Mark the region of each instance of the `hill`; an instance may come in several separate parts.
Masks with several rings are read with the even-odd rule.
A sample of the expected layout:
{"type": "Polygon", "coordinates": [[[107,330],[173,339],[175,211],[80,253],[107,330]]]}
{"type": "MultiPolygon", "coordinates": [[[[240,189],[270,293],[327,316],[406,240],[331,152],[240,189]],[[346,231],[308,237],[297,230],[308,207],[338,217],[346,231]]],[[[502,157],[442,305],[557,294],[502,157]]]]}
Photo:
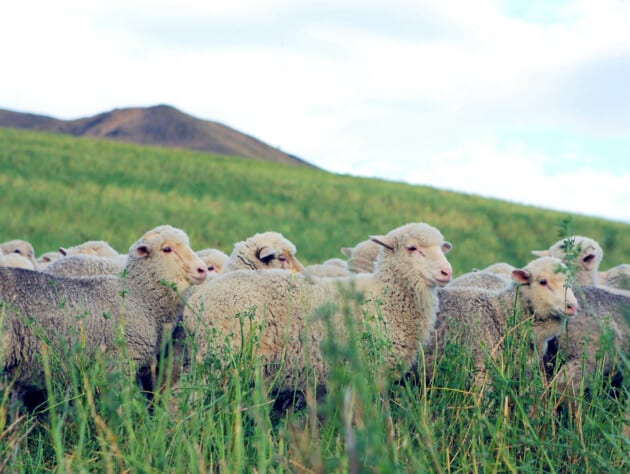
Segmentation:
{"type": "Polygon", "coordinates": [[[141,146],[96,139],[0,128],[0,215],[5,216],[0,231],[0,241],[18,238],[30,239],[39,253],[91,239],[105,239],[123,253],[145,230],[167,222],[186,230],[195,248],[214,247],[230,253],[233,244],[257,232],[272,230],[281,232],[295,243],[305,264],[341,256],[340,247],[353,245],[370,235],[384,233],[406,222],[425,221],[439,228],[455,248],[448,254],[456,275],[500,260],[523,266],[531,257],[530,250],[544,248],[559,239],[559,224],[570,216],[575,233],[598,239],[604,250],[603,268],[625,262],[630,254],[630,225],[594,218],[551,211],[507,202],[383,180],[336,175],[315,169],[173,149],[141,146]]]}
{"type": "Polygon", "coordinates": [[[210,152],[223,155],[246,157],[302,166],[314,166],[296,157],[290,155],[255,138],[220,123],[196,118],[168,105],[158,105],[145,108],[132,108],[116,109],[89,117],[72,120],[62,120],[46,116],[0,109],[0,126],[109,139],[139,144],[173,147],[210,152]]]}

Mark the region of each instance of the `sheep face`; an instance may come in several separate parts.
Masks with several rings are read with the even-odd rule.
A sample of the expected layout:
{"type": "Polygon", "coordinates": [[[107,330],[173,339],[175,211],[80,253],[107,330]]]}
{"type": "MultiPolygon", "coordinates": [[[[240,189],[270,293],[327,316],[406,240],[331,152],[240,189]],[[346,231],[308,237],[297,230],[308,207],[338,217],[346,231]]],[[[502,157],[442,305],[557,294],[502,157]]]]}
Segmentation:
{"type": "Polygon", "coordinates": [[[383,247],[380,251],[376,266],[378,271],[381,267],[389,266],[388,260],[396,260],[397,273],[403,278],[407,278],[411,281],[417,280],[418,274],[431,287],[440,286],[442,287],[449,283],[452,277],[452,267],[444,255],[453,248],[450,243],[445,241],[441,233],[433,227],[424,223],[416,223],[403,226],[390,232],[384,236],[372,236],[371,240],[379,244],[383,247]]]}
{"type": "Polygon", "coordinates": [[[226,262],[228,258],[226,254],[216,249],[206,249],[197,252],[197,255],[203,260],[206,265],[206,269],[209,276],[215,275],[221,273],[226,262]]]}
{"type": "Polygon", "coordinates": [[[578,305],[575,295],[567,283],[567,269],[560,259],[553,257],[541,257],[529,263],[525,268],[512,270],[512,279],[521,285],[519,293],[523,303],[535,316],[536,320],[547,320],[554,319],[561,320],[563,316],[572,316],[576,314],[578,305]]]}
{"type": "Polygon", "coordinates": [[[304,268],[303,266],[290,250],[276,250],[270,247],[262,247],[256,251],[256,258],[262,263],[262,267],[270,269],[272,268],[276,268],[288,270],[292,270],[298,272],[303,272],[304,268]]]}
{"type": "Polygon", "coordinates": [[[575,236],[568,239],[564,239],[557,242],[547,250],[541,251],[533,251],[532,254],[539,256],[550,256],[562,259],[566,259],[566,254],[567,240],[573,240],[573,245],[579,252],[575,263],[579,266],[580,271],[588,273],[596,272],[603,258],[603,251],[598,243],[594,240],[590,238],[581,236],[575,236]]]}
{"type": "MultiPolygon", "coordinates": [[[[0,244],[0,251],[7,255],[16,254],[21,256],[29,260],[32,265],[31,269],[32,268],[36,268],[36,262],[34,256],[34,249],[32,245],[28,242],[23,240],[12,240],[0,244]]],[[[29,268],[27,267],[21,267],[24,268],[29,268]]]]}
{"type": "Polygon", "coordinates": [[[129,273],[136,272],[152,273],[157,281],[165,280],[170,283],[176,284],[179,290],[185,290],[188,286],[202,283],[207,275],[206,265],[190,247],[188,236],[182,230],[168,226],[160,226],[146,233],[135,243],[130,247],[128,258],[127,269],[129,273]]]}

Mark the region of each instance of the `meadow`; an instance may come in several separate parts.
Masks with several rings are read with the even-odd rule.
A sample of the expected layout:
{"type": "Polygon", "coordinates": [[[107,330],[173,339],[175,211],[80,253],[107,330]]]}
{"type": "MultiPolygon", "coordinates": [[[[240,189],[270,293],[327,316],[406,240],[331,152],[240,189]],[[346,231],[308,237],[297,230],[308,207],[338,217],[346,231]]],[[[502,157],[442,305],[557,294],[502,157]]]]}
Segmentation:
{"type": "MultiPolygon", "coordinates": [[[[132,376],[111,368],[111,361],[82,364],[81,347],[71,347],[66,354],[43,353],[48,395],[38,415],[17,416],[5,390],[0,401],[0,471],[21,473],[44,472],[449,472],[627,472],[630,442],[622,432],[630,366],[627,354],[618,352],[605,337],[601,348],[615,357],[626,382],[620,388],[600,372],[585,378],[581,393],[574,396],[560,391],[543,370],[527,362],[531,325],[515,312],[500,357],[488,361],[489,385],[481,389],[471,384],[474,375],[466,348],[453,341],[427,383],[422,376],[391,382],[379,368],[389,345],[386,336],[358,327],[350,329],[357,335],[350,346],[338,347],[333,337],[324,344],[331,368],[326,396],[319,397],[315,386],[293,399],[285,394],[286,411],[280,409],[273,388],[264,382],[256,356],[256,337],[249,339],[242,352],[217,351],[216,357],[228,358],[230,365],[220,369],[216,359],[196,360],[191,346],[193,364],[176,391],[166,390],[149,403],[132,376]]],[[[185,229],[195,249],[214,247],[229,253],[234,243],[265,229],[279,231],[296,244],[299,259],[306,264],[342,256],[339,249],[413,221],[425,221],[440,229],[455,248],[448,255],[455,275],[499,261],[522,265],[531,259],[530,250],[549,247],[570,226],[575,233],[598,239],[604,250],[603,269],[627,261],[630,254],[630,225],[406,184],[329,174],[324,171],[215,155],[5,129],[0,129],[0,211],[3,218],[0,240],[29,239],[38,254],[92,239],[106,240],[122,253],[147,229],[166,223],[185,229]]]]}

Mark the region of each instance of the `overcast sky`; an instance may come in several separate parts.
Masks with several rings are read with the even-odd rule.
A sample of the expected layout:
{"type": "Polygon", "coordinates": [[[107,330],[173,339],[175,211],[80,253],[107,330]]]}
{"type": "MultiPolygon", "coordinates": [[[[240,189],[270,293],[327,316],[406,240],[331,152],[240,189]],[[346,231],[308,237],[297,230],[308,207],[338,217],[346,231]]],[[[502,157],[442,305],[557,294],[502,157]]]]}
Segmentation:
{"type": "Polygon", "coordinates": [[[22,0],[0,4],[0,107],[68,119],[79,118],[121,107],[169,104],[200,118],[222,122],[330,171],[427,185],[630,222],[630,1],[620,0],[458,0],[96,0],[22,0]]]}

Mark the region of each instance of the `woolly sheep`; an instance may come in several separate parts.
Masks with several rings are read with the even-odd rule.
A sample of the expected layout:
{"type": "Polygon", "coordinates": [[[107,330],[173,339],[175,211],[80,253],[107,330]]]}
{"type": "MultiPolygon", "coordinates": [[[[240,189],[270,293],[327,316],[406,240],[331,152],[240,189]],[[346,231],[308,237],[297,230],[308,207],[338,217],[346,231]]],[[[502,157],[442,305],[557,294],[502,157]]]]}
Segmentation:
{"type": "MultiPolygon", "coordinates": [[[[566,390],[572,395],[577,395],[583,380],[585,376],[596,372],[599,362],[603,365],[604,373],[608,374],[614,369],[613,362],[600,348],[600,342],[605,328],[609,329],[612,335],[613,343],[628,357],[630,346],[630,292],[606,288],[585,285],[578,288],[576,292],[581,309],[579,316],[569,320],[566,330],[557,339],[557,351],[561,353],[565,361],[561,366],[558,375],[558,389],[566,390]]],[[[550,354],[546,360],[550,360],[556,354],[550,354]]]]}
{"type": "Polygon", "coordinates": [[[127,260],[127,255],[118,255],[115,257],[106,257],[88,254],[74,254],[76,255],[64,256],[50,263],[40,270],[44,272],[53,275],[72,277],[120,274],[124,270],[127,260]]]}
{"type": "Polygon", "coordinates": [[[92,240],[68,248],[62,247],[59,248],[59,253],[64,256],[80,255],[78,254],[106,257],[115,257],[120,256],[118,252],[106,242],[101,240],[96,241],[92,240]]]}
{"type": "Polygon", "coordinates": [[[630,290],[630,264],[621,264],[607,270],[607,271],[599,273],[600,279],[600,284],[609,287],[624,290],[630,290]]]}
{"type": "Polygon", "coordinates": [[[342,247],[341,250],[344,255],[348,257],[347,264],[347,268],[354,273],[369,273],[373,272],[376,260],[380,250],[380,246],[371,240],[368,239],[359,243],[353,247],[342,247]]]}
{"type": "Polygon", "coordinates": [[[498,274],[511,278],[512,272],[517,268],[509,263],[503,262],[499,262],[490,265],[480,271],[498,274]]]}
{"type": "Polygon", "coordinates": [[[217,249],[210,248],[197,251],[197,255],[206,263],[206,267],[209,277],[217,274],[222,272],[226,264],[228,259],[228,255],[217,249]]]}
{"type": "Polygon", "coordinates": [[[303,271],[304,267],[294,255],[297,253],[295,245],[281,234],[276,232],[262,232],[250,237],[244,241],[235,244],[233,249],[222,272],[228,272],[236,270],[245,269],[251,270],[276,268],[289,269],[299,272],[303,271]]]}
{"type": "MultiPolygon", "coordinates": [[[[415,358],[420,344],[427,339],[434,325],[437,308],[437,287],[447,285],[453,272],[444,254],[452,248],[437,229],[425,223],[411,223],[393,230],[386,235],[370,237],[381,249],[374,273],[365,273],[343,278],[309,279],[301,274],[282,270],[253,271],[237,271],[223,274],[192,291],[184,312],[184,324],[188,332],[195,335],[199,356],[203,357],[211,351],[218,351],[217,347],[209,347],[208,335],[215,334],[218,341],[229,340],[231,349],[238,352],[241,348],[240,325],[235,315],[252,311],[252,324],[264,325],[260,336],[257,355],[261,358],[267,376],[271,378],[278,376],[279,389],[293,389],[305,386],[304,369],[311,366],[320,382],[324,381],[327,371],[319,345],[327,335],[326,322],[314,315],[325,306],[333,311],[334,335],[342,340],[346,337],[344,324],[338,319],[347,291],[356,291],[365,296],[364,304],[380,302],[380,313],[391,338],[393,351],[387,359],[388,368],[402,367],[408,369],[415,358]]],[[[350,312],[357,322],[363,324],[363,315],[360,308],[350,312]]],[[[243,324],[244,338],[250,337],[250,322],[243,324]]]]}
{"type": "Polygon", "coordinates": [[[99,349],[111,354],[115,352],[114,338],[118,327],[122,325],[129,357],[138,368],[152,364],[161,346],[162,335],[171,331],[175,319],[182,311],[184,304],[182,297],[173,290],[172,285],[182,292],[191,286],[201,283],[206,277],[205,265],[190,248],[188,237],[182,230],[169,226],[159,226],[145,234],[130,247],[125,277],[107,276],[76,278],[63,278],[29,270],[0,268],[0,299],[2,306],[3,325],[0,336],[2,369],[7,381],[14,382],[17,397],[33,389],[42,389],[43,375],[38,360],[42,344],[47,343],[54,349],[62,349],[79,345],[84,348],[86,358],[92,358],[99,349]],[[36,332],[26,319],[35,320],[36,332]]]}
{"type": "Polygon", "coordinates": [[[451,281],[448,286],[450,288],[474,288],[492,290],[501,290],[512,285],[512,281],[511,274],[509,278],[501,274],[485,271],[474,271],[459,276],[451,281]]]}
{"type": "Polygon", "coordinates": [[[33,269],[37,268],[37,263],[35,259],[35,253],[32,244],[27,241],[18,239],[16,240],[7,241],[0,244],[0,253],[3,253],[7,255],[14,253],[18,254],[28,259],[31,263],[33,269]]]}
{"type": "Polygon", "coordinates": [[[534,317],[532,326],[536,339],[536,350],[540,357],[546,353],[548,342],[560,333],[565,315],[572,316],[577,312],[577,301],[571,289],[566,287],[567,280],[566,267],[559,258],[543,257],[532,261],[522,269],[515,269],[512,273],[512,284],[499,290],[489,290],[472,287],[446,287],[439,291],[440,308],[435,332],[424,352],[424,369],[421,359],[417,365],[429,378],[433,371],[435,363],[443,352],[446,345],[451,342],[458,342],[471,350],[475,369],[478,373],[477,383],[482,384],[486,378],[484,367],[484,356],[487,352],[492,356],[501,346],[506,332],[508,317],[513,313],[516,296],[523,310],[523,318],[534,317]]]}
{"type": "Polygon", "coordinates": [[[37,258],[37,269],[42,270],[51,263],[56,260],[62,257],[62,254],[57,251],[49,251],[51,252],[46,252],[37,258]]]}
{"type": "Polygon", "coordinates": [[[9,267],[29,269],[30,270],[35,270],[35,269],[31,261],[26,257],[20,254],[16,253],[9,253],[4,256],[5,262],[5,266],[9,267]]]}
{"type": "Polygon", "coordinates": [[[572,236],[572,237],[559,240],[548,249],[539,251],[532,251],[532,254],[538,256],[551,256],[562,259],[566,261],[567,256],[566,251],[567,243],[571,241],[573,247],[578,250],[579,254],[576,259],[577,269],[575,276],[575,283],[586,285],[596,285],[598,282],[598,269],[603,257],[603,251],[598,243],[594,240],[590,238],[582,236],[572,236]]]}

